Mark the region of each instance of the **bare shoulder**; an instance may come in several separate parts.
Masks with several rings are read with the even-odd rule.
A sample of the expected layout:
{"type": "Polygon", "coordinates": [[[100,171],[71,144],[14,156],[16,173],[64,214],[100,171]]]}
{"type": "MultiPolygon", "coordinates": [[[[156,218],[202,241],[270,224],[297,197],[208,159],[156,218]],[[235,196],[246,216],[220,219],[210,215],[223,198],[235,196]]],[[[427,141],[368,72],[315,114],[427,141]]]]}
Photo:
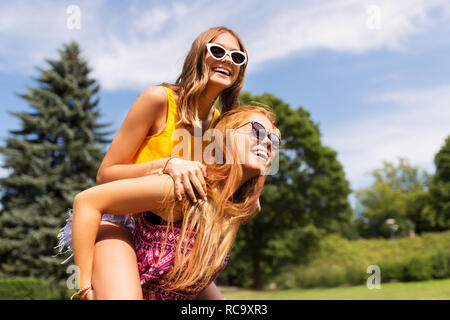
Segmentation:
{"type": "Polygon", "coordinates": [[[166,105],[167,97],[166,91],[165,91],[163,87],[159,86],[152,86],[147,88],[142,92],[141,97],[143,99],[148,103],[152,105],[152,107],[158,109],[163,107],[166,105]]]}
{"type": "MultiPolygon", "coordinates": [[[[157,86],[149,87],[143,92],[146,94],[155,99],[160,99],[161,104],[162,103],[166,103],[168,99],[167,93],[165,89],[162,85],[157,86]]],[[[170,90],[174,98],[178,105],[179,98],[179,95],[178,95],[176,90],[170,88],[170,90]]]]}
{"type": "Polygon", "coordinates": [[[148,98],[155,99],[155,101],[159,101],[160,102],[165,100],[166,98],[167,100],[167,95],[165,89],[161,86],[150,86],[143,91],[142,95],[143,95],[148,98]]]}
{"type": "Polygon", "coordinates": [[[136,152],[149,131],[155,124],[161,116],[165,112],[167,101],[165,90],[157,86],[149,87],[142,92],[133,104],[128,112],[126,117],[122,124],[104,158],[104,162],[99,170],[103,168],[105,162],[107,167],[113,164],[127,164],[136,152]]]}

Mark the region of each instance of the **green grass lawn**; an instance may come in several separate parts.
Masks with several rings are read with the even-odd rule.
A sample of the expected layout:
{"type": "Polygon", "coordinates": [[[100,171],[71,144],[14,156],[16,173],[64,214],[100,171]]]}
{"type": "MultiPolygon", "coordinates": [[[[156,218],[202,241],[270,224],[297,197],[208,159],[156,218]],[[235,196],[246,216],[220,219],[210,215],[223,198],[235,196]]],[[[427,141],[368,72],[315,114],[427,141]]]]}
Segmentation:
{"type": "Polygon", "coordinates": [[[226,299],[231,300],[399,300],[403,299],[410,300],[430,300],[441,299],[450,300],[450,279],[436,280],[419,282],[397,283],[381,283],[381,288],[369,290],[366,286],[343,287],[323,289],[306,289],[254,291],[250,290],[234,290],[226,287],[220,288],[226,299]]]}

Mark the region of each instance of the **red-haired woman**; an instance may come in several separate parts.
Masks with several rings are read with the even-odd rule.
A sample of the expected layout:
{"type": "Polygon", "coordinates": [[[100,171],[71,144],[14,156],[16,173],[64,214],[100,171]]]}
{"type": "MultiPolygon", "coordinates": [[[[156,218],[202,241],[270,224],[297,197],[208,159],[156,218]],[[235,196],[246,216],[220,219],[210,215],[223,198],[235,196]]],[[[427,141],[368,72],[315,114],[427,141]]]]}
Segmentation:
{"type": "MultiPolygon", "coordinates": [[[[227,257],[240,225],[252,218],[258,211],[256,207],[271,162],[280,145],[280,136],[275,124],[275,116],[271,111],[260,106],[243,106],[221,114],[213,131],[214,147],[211,157],[224,160],[207,162],[205,179],[207,192],[206,200],[201,198],[195,204],[189,197],[178,201],[174,199],[174,182],[168,175],[160,174],[116,181],[96,186],[79,193],[75,198],[73,208],[73,244],[75,263],[80,269],[80,289],[79,294],[88,299],[96,295],[96,287],[93,281],[94,244],[103,212],[114,214],[141,213],[138,219],[133,238],[138,262],[139,276],[136,281],[140,280],[144,299],[193,299],[206,290],[211,290],[210,285],[226,264],[227,257]]],[[[223,298],[218,290],[208,293],[208,298],[223,298]]],[[[141,299],[142,295],[136,294],[133,299],[141,299]]],[[[136,292],[140,290],[141,286],[137,285],[136,292]]]]}

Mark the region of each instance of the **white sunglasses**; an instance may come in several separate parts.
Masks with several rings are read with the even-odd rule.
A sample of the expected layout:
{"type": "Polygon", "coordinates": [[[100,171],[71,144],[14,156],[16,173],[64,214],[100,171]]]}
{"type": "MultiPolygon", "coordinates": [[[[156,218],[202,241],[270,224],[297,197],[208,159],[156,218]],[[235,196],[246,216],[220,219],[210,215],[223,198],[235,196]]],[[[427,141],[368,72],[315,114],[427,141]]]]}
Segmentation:
{"type": "Polygon", "coordinates": [[[228,54],[235,65],[240,66],[246,63],[247,59],[247,56],[245,52],[239,51],[237,50],[229,51],[220,45],[215,43],[207,43],[206,47],[209,53],[214,59],[219,60],[223,60],[226,56],[228,54]]]}

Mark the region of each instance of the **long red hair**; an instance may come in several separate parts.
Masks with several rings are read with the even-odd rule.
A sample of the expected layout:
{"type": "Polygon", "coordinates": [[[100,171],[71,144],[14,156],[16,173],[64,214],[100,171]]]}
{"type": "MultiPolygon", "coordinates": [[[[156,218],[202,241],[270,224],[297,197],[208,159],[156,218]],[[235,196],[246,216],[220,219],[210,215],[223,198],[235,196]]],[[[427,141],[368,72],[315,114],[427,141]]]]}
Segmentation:
{"type": "MultiPolygon", "coordinates": [[[[268,107],[256,106],[242,106],[222,114],[216,123],[215,129],[220,131],[223,137],[222,146],[225,146],[221,151],[226,159],[231,156],[233,161],[221,163],[206,164],[207,170],[206,182],[208,199],[192,203],[188,196],[182,200],[182,207],[183,219],[179,242],[176,249],[175,267],[167,274],[167,290],[184,289],[191,286],[204,287],[210,283],[217,270],[222,266],[238,231],[240,225],[247,222],[258,213],[257,205],[266,177],[265,175],[258,175],[248,180],[235,192],[234,186],[237,179],[241,179],[243,167],[237,160],[237,146],[235,140],[230,148],[225,142],[227,129],[237,129],[242,123],[243,119],[254,113],[262,114],[269,119],[274,127],[276,118],[273,112],[268,107]],[[193,246],[191,240],[195,240],[193,246]]],[[[168,220],[168,228],[173,228],[173,204],[168,220]]]]}

